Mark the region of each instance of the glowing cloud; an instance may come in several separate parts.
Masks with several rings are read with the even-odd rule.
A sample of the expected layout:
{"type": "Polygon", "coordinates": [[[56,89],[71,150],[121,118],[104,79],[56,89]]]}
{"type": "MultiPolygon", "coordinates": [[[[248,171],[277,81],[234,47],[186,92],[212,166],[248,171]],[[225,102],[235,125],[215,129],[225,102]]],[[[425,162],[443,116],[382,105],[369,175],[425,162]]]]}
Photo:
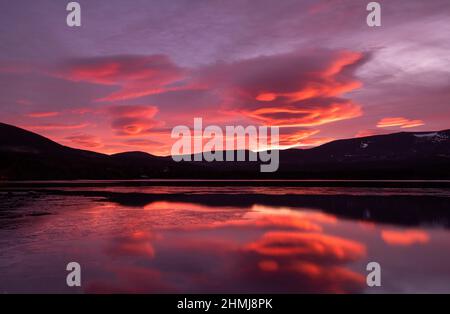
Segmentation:
{"type": "Polygon", "coordinates": [[[27,117],[36,118],[40,118],[53,117],[59,115],[59,113],[57,112],[34,112],[26,115],[27,117]]]}
{"type": "Polygon", "coordinates": [[[52,123],[48,123],[46,124],[25,126],[26,129],[34,130],[38,130],[42,131],[43,130],[47,131],[52,130],[68,130],[81,129],[87,127],[88,125],[87,123],[71,124],[52,123]]]}
{"type": "Polygon", "coordinates": [[[363,137],[367,137],[376,135],[380,135],[392,133],[388,130],[384,129],[365,129],[367,130],[362,130],[357,132],[355,135],[356,138],[363,137]]]}
{"type": "Polygon", "coordinates": [[[130,105],[128,106],[115,106],[110,108],[110,113],[113,118],[111,126],[115,130],[118,135],[132,136],[144,134],[149,133],[152,128],[159,126],[161,126],[162,123],[154,119],[154,116],[158,113],[158,108],[154,106],[144,106],[130,105]]]}
{"type": "Polygon", "coordinates": [[[388,117],[382,119],[377,123],[377,127],[380,128],[392,127],[409,128],[419,126],[421,126],[425,124],[422,120],[414,119],[416,120],[411,120],[406,118],[400,117],[388,117]]]}
{"type": "Polygon", "coordinates": [[[309,137],[318,133],[319,133],[319,130],[300,130],[290,133],[286,134],[282,134],[280,135],[280,139],[279,141],[280,147],[291,147],[300,146],[303,141],[309,137]]]}
{"type": "Polygon", "coordinates": [[[369,57],[359,52],[343,51],[295,51],[290,53],[258,57],[231,63],[223,63],[215,64],[200,70],[193,76],[197,78],[196,84],[220,91],[223,106],[234,112],[262,124],[284,127],[300,127],[315,126],[357,117],[362,115],[361,106],[347,99],[341,98],[344,94],[361,87],[362,83],[355,78],[354,73],[355,69],[365,62],[369,57]]]}
{"type": "Polygon", "coordinates": [[[77,146],[88,148],[98,148],[103,146],[103,144],[100,139],[96,136],[85,134],[77,134],[79,135],[74,135],[66,137],[65,139],[70,141],[71,143],[76,145],[77,146]]]}
{"type": "Polygon", "coordinates": [[[362,113],[360,106],[356,105],[349,101],[334,99],[316,99],[309,102],[304,101],[272,107],[264,107],[249,111],[243,110],[243,113],[267,125],[274,125],[282,127],[305,127],[316,126],[328,123],[360,116],[362,113]]]}
{"type": "Polygon", "coordinates": [[[119,90],[96,100],[100,101],[113,101],[137,98],[176,89],[175,87],[170,85],[182,78],[183,70],[171,62],[167,56],[161,55],[151,55],[149,56],[118,56],[90,58],[74,60],[59,73],[57,75],[69,80],[78,81],[83,81],[95,84],[119,86],[119,90]]]}

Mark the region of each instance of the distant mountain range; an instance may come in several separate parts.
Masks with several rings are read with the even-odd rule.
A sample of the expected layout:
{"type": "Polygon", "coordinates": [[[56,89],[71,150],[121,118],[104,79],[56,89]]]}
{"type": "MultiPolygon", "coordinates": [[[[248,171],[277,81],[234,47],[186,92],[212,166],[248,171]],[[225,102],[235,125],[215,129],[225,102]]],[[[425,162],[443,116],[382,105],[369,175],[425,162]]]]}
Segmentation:
{"type": "Polygon", "coordinates": [[[278,171],[273,173],[263,173],[259,172],[260,162],[174,162],[171,157],[160,157],[142,152],[128,152],[111,155],[76,149],[61,145],[42,136],[11,125],[0,123],[0,180],[62,180],[85,179],[144,179],[148,178],[219,179],[402,179],[450,179],[450,130],[431,132],[406,132],[357,138],[334,141],[311,149],[290,149],[280,151],[280,166],[278,171]]]}

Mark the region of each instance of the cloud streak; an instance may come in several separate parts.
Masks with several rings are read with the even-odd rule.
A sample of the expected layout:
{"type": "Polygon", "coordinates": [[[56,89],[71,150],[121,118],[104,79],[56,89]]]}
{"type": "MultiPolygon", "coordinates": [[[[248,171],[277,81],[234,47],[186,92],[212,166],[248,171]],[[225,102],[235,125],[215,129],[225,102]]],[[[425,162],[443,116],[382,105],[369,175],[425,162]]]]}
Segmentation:
{"type": "Polygon", "coordinates": [[[57,74],[66,79],[78,82],[82,81],[95,84],[117,86],[118,90],[106,96],[98,98],[97,101],[113,101],[133,99],[149,95],[156,94],[171,90],[176,90],[176,86],[170,85],[183,78],[183,70],[172,62],[166,55],[159,55],[138,56],[128,55],[126,56],[119,55],[115,56],[90,58],[73,60],[64,66],[57,74]]]}
{"type": "Polygon", "coordinates": [[[152,106],[131,105],[125,106],[112,106],[109,111],[112,117],[111,127],[115,131],[117,135],[130,136],[142,135],[150,132],[155,127],[161,126],[161,122],[154,119],[154,118],[158,111],[158,107],[152,106]]]}
{"type": "Polygon", "coordinates": [[[59,115],[59,112],[54,112],[55,111],[51,112],[36,112],[28,113],[26,116],[33,118],[42,118],[53,117],[59,115]]]}
{"type": "Polygon", "coordinates": [[[200,70],[198,75],[200,84],[221,91],[222,97],[222,104],[232,110],[262,124],[284,127],[304,127],[315,126],[357,117],[363,114],[361,106],[348,99],[342,98],[343,95],[361,87],[361,82],[355,78],[354,71],[371,57],[358,52],[341,51],[313,50],[315,51],[295,51],[291,53],[259,57],[233,63],[216,64],[200,70]]]}
{"type": "Polygon", "coordinates": [[[377,124],[378,129],[379,128],[394,127],[406,128],[410,128],[418,126],[421,126],[425,124],[422,120],[416,119],[409,119],[402,117],[389,117],[381,119],[377,124]]]}
{"type": "Polygon", "coordinates": [[[99,148],[103,146],[103,143],[102,143],[100,138],[96,136],[85,134],[77,134],[79,135],[74,135],[66,137],[65,139],[70,141],[70,143],[79,147],[90,148],[90,149],[95,148],[99,148]]]}

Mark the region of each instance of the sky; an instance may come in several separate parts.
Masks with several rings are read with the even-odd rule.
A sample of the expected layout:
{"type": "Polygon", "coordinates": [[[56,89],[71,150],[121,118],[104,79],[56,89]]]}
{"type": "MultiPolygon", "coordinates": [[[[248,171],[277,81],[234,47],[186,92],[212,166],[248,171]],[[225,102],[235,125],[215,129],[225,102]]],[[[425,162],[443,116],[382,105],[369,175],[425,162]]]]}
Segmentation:
{"type": "Polygon", "coordinates": [[[202,117],[204,125],[259,125],[279,126],[282,146],[307,148],[338,139],[406,131],[432,131],[450,128],[450,0],[397,0],[381,1],[381,27],[367,27],[367,0],[334,0],[318,1],[296,0],[170,0],[81,0],[81,27],[68,27],[66,21],[68,0],[0,1],[0,121],[18,126],[45,136],[63,145],[111,154],[126,151],[143,151],[158,155],[168,155],[175,140],[170,137],[171,131],[177,125],[193,126],[194,117],[202,117]]]}

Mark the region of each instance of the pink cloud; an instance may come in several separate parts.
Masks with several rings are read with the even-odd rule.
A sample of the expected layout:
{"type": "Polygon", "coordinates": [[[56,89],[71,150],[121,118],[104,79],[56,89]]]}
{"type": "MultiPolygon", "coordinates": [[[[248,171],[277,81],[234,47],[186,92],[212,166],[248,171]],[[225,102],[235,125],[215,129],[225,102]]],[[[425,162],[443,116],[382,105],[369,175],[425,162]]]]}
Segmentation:
{"type": "Polygon", "coordinates": [[[154,146],[166,146],[162,143],[157,141],[146,139],[130,139],[120,143],[123,145],[128,146],[149,147],[154,146]]]}
{"type": "Polygon", "coordinates": [[[49,112],[35,112],[26,114],[26,116],[33,118],[40,118],[53,117],[59,115],[59,112],[56,112],[53,111],[49,112]]]}
{"type": "Polygon", "coordinates": [[[303,127],[316,126],[342,120],[358,117],[362,115],[361,107],[350,101],[335,99],[317,99],[301,101],[293,103],[287,103],[271,106],[264,106],[251,110],[242,109],[242,113],[266,125],[276,125],[282,127],[303,127]]]}
{"type": "Polygon", "coordinates": [[[416,119],[413,120],[402,117],[388,117],[382,119],[377,123],[377,127],[380,128],[392,127],[409,128],[419,126],[421,126],[425,124],[422,120],[416,119]]]}
{"type": "Polygon", "coordinates": [[[111,125],[118,135],[134,136],[149,133],[154,128],[162,126],[163,123],[154,119],[154,116],[158,113],[158,108],[154,106],[129,105],[127,106],[115,106],[110,108],[110,113],[113,119],[111,125]]]}
{"type": "Polygon", "coordinates": [[[24,128],[34,130],[66,130],[81,129],[86,127],[89,125],[86,123],[71,124],[53,123],[46,123],[48,124],[33,125],[29,125],[24,127],[24,128]]]}
{"type": "Polygon", "coordinates": [[[77,145],[75,146],[79,146],[87,148],[98,148],[103,146],[103,144],[99,137],[91,135],[85,134],[77,134],[79,135],[74,135],[66,137],[65,139],[70,141],[71,143],[77,145]]]}
{"type": "Polygon", "coordinates": [[[361,83],[355,78],[354,71],[370,57],[359,52],[343,51],[314,51],[300,52],[296,51],[291,53],[253,58],[233,63],[223,63],[210,66],[200,70],[196,76],[200,83],[212,89],[220,90],[223,98],[221,103],[230,110],[262,124],[286,127],[296,127],[315,126],[357,117],[362,115],[361,106],[347,99],[342,98],[343,95],[361,87],[361,83]]]}
{"type": "Polygon", "coordinates": [[[32,105],[32,102],[30,100],[26,99],[20,99],[16,100],[16,103],[20,105],[24,105],[27,106],[32,105]]]}
{"type": "Polygon", "coordinates": [[[170,61],[169,57],[162,55],[151,55],[149,56],[117,56],[93,58],[74,60],[58,74],[64,78],[75,81],[83,81],[95,84],[118,86],[118,90],[106,96],[96,99],[99,101],[114,101],[138,98],[171,90],[177,89],[173,84],[182,79],[184,71],[179,67],[170,61]]]}
{"type": "Polygon", "coordinates": [[[301,129],[299,130],[295,128],[282,128],[279,138],[279,147],[283,149],[287,148],[298,147],[311,147],[320,145],[334,140],[334,138],[328,137],[313,137],[321,131],[313,129],[301,129]]]}
{"type": "Polygon", "coordinates": [[[370,136],[388,134],[392,132],[388,130],[378,129],[366,129],[364,130],[358,131],[355,135],[355,137],[366,137],[370,136]]]}

